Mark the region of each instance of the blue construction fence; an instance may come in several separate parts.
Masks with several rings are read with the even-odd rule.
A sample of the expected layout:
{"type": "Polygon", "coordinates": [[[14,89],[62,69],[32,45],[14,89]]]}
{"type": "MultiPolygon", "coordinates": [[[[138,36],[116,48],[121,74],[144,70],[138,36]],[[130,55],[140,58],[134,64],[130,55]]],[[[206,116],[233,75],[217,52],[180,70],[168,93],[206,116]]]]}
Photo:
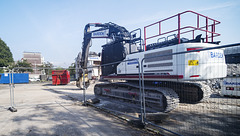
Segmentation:
{"type": "MultiPolygon", "coordinates": [[[[13,79],[13,83],[17,84],[18,83],[29,83],[29,74],[27,73],[13,73],[13,79]]],[[[12,79],[12,74],[10,73],[11,74],[7,73],[0,73],[0,84],[9,84],[10,80],[9,77],[11,77],[12,79]]]]}

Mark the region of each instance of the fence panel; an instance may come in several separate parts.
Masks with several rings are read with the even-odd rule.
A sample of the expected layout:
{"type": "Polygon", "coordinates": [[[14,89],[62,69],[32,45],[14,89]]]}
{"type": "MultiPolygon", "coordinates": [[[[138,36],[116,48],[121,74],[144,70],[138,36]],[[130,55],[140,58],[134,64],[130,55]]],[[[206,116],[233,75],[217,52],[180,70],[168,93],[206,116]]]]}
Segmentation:
{"type": "MultiPolygon", "coordinates": [[[[217,51],[222,49],[220,46],[216,48],[211,48],[202,50],[198,48],[196,51],[188,52],[171,53],[162,55],[161,54],[145,58],[142,61],[142,75],[145,75],[143,79],[143,86],[145,90],[145,94],[148,95],[148,86],[154,86],[154,88],[160,88],[166,91],[165,87],[170,88],[179,95],[179,103],[176,108],[167,113],[167,117],[159,122],[155,121],[151,122],[148,119],[148,113],[146,116],[146,122],[162,130],[169,130],[164,132],[168,135],[238,135],[240,127],[239,126],[240,120],[239,116],[240,112],[239,86],[240,78],[237,72],[239,68],[239,64],[227,64],[227,66],[222,65],[224,62],[224,54],[217,51]],[[156,72],[149,76],[145,74],[151,70],[156,72]],[[199,54],[203,55],[201,58],[206,60],[200,60],[199,54]],[[156,78],[156,81],[152,82],[152,78],[156,78]],[[150,62],[159,63],[154,65],[150,62]],[[157,79],[157,78],[161,78],[161,80],[157,79]],[[175,133],[168,133],[173,132],[175,133]]],[[[239,44],[233,44],[235,45],[224,46],[226,49],[235,47],[239,49],[239,44]]],[[[147,96],[146,95],[145,102],[147,108],[147,96]]],[[[171,97],[166,94],[162,93],[167,97],[171,97]]],[[[173,104],[170,101],[169,104],[173,104]]]]}
{"type": "MultiPolygon", "coordinates": [[[[123,78],[116,74],[102,76],[106,81],[96,78],[92,78],[88,83],[82,86],[82,90],[76,86],[75,79],[64,85],[53,83],[52,75],[52,71],[57,69],[51,68],[36,68],[44,73],[42,76],[30,75],[28,83],[10,84],[0,84],[1,93],[0,98],[0,104],[1,110],[10,107],[20,108],[30,106],[53,105],[57,103],[87,103],[89,99],[93,99],[96,97],[94,93],[94,88],[100,84],[108,84],[108,79],[116,79],[112,83],[121,84],[120,87],[102,87],[102,93],[109,96],[113,94],[119,98],[123,97],[125,100],[118,100],[111,98],[100,98],[100,103],[93,105],[112,112],[117,115],[139,121],[147,127],[153,128],[166,135],[238,135],[240,128],[239,124],[240,120],[239,116],[240,110],[240,80],[239,73],[240,65],[231,59],[237,59],[236,55],[225,56],[232,61],[227,61],[227,65],[219,65],[224,63],[224,54],[218,53],[218,50],[233,48],[239,48],[239,44],[206,49],[198,49],[175,53],[169,50],[164,53],[160,52],[146,55],[143,60],[126,60],[125,64],[137,64],[138,72],[135,77],[137,86],[125,87],[123,78]],[[159,97],[163,102],[166,98],[169,103],[157,104],[153,105],[155,97],[159,97]],[[152,90],[165,91],[158,94],[152,90]],[[203,60],[200,59],[199,54],[203,55],[203,60]],[[181,59],[183,58],[191,58],[189,59],[181,59]],[[131,104],[132,101],[136,104],[131,104]],[[14,89],[13,93],[10,91],[14,89]],[[171,105],[169,109],[168,104],[171,105]]],[[[18,73],[28,68],[14,68],[12,73],[18,73]]],[[[115,61],[114,63],[98,66],[96,67],[114,66],[120,63],[115,61]]],[[[59,80],[59,84],[64,77],[60,75],[53,80],[59,80]]],[[[83,79],[88,70],[79,69],[75,71],[83,71],[83,79]]],[[[75,69],[65,68],[74,71],[75,69]]],[[[133,78],[132,74],[129,78],[133,78]]]]}

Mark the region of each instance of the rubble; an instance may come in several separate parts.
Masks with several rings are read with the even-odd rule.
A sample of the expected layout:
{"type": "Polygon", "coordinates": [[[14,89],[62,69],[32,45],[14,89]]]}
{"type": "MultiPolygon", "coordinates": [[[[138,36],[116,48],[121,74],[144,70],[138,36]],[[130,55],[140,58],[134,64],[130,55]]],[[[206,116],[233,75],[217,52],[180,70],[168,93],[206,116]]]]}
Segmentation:
{"type": "Polygon", "coordinates": [[[227,64],[227,75],[239,75],[240,73],[240,64],[227,64]]]}

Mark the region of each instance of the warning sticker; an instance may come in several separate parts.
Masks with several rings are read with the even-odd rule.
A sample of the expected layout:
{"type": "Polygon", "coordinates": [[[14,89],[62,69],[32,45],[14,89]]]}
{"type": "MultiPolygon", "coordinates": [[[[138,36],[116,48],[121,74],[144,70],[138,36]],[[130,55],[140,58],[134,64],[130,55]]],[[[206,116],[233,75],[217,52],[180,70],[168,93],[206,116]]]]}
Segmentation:
{"type": "Polygon", "coordinates": [[[188,60],[188,65],[190,66],[194,66],[199,65],[199,64],[198,60],[188,60]]]}

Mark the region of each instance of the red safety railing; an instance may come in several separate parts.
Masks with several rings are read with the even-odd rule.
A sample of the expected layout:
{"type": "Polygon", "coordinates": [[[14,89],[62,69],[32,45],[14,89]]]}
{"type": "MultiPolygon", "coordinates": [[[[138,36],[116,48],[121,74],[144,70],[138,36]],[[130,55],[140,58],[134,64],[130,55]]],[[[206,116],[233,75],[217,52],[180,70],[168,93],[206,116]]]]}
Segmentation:
{"type": "Polygon", "coordinates": [[[195,31],[200,31],[205,32],[205,39],[206,44],[208,42],[208,38],[211,38],[211,42],[213,42],[213,38],[219,36],[220,36],[220,34],[215,32],[215,26],[221,22],[214,19],[208,17],[193,11],[188,10],[188,11],[183,12],[170,17],[154,23],[144,27],[144,37],[145,49],[146,51],[147,40],[153,38],[171,33],[176,32],[177,32],[178,43],[182,42],[181,41],[180,36],[181,38],[181,34],[184,34],[192,32],[193,38],[194,40],[194,35],[195,31]],[[191,13],[195,15],[196,15],[196,26],[187,26],[181,27],[181,16],[184,14],[188,14],[186,13],[191,13]],[[170,31],[164,32],[163,33],[161,32],[162,28],[161,24],[166,21],[174,18],[177,18],[178,22],[178,28],[170,31]],[[147,37],[147,32],[146,34],[147,28],[155,26],[155,25],[159,25],[157,26],[159,27],[158,34],[151,36],[147,37]],[[205,25],[201,26],[200,25],[200,17],[202,17],[206,19],[205,25]],[[211,24],[208,22],[212,21],[212,23],[211,24]],[[208,35],[211,34],[210,36],[208,35]]]}

